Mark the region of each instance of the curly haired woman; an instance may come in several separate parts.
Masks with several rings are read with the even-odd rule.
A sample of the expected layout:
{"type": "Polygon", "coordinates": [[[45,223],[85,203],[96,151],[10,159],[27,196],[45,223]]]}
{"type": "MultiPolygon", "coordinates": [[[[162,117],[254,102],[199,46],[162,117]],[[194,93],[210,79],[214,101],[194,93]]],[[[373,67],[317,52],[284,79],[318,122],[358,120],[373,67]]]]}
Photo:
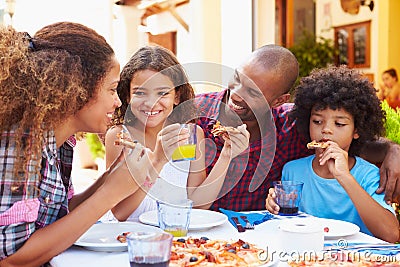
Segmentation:
{"type": "Polygon", "coordinates": [[[90,188],[78,195],[74,195],[70,177],[72,165],[73,147],[75,143],[74,134],[78,132],[104,133],[111,122],[112,114],[121,103],[116,92],[120,68],[112,49],[105,39],[93,30],[77,23],[59,22],[45,27],[39,30],[33,38],[10,27],[0,29],[0,167],[0,221],[1,239],[0,266],[40,266],[70,246],[109,209],[138,189],[138,182],[147,179],[149,162],[143,147],[138,144],[128,157],[121,155],[113,164],[90,188]]]}
{"type": "MultiPolygon", "coordinates": [[[[295,119],[299,132],[309,137],[309,141],[313,140],[327,144],[327,148],[316,148],[314,155],[289,162],[283,167],[282,180],[292,180],[304,182],[303,192],[299,209],[314,216],[348,221],[357,224],[364,233],[371,234],[386,241],[393,242],[397,241],[399,236],[398,223],[391,206],[384,201],[384,196],[375,192],[379,185],[379,169],[374,165],[358,157],[360,149],[367,141],[375,140],[383,131],[384,113],[381,109],[379,100],[371,83],[357,72],[344,66],[313,70],[309,76],[302,79],[300,85],[296,88],[295,103],[294,108],[291,113],[291,118],[295,119]]],[[[271,187],[266,202],[266,208],[273,213],[277,213],[280,207],[275,203],[276,194],[271,187]]]]}

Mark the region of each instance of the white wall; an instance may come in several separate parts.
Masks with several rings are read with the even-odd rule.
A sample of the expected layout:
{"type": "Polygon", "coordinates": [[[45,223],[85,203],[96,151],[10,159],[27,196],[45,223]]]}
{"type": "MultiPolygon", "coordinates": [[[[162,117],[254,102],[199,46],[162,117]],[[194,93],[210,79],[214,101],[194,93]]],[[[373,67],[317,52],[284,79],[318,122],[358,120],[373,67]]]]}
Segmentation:
{"type": "MultiPolygon", "coordinates": [[[[188,32],[167,12],[148,18],[148,29],[154,33],[160,33],[168,31],[177,31],[177,57],[182,64],[190,64],[194,62],[206,62],[223,65],[220,70],[213,68],[212,72],[219,73],[221,86],[227,85],[226,68],[234,69],[251,53],[252,49],[267,43],[273,43],[275,34],[274,21],[275,7],[274,0],[191,0],[188,4],[177,7],[176,11],[190,27],[188,32]],[[253,4],[255,5],[256,18],[252,18],[253,4]],[[253,37],[253,31],[257,34],[253,37]]],[[[147,36],[145,32],[138,30],[143,10],[139,10],[132,6],[118,6],[114,4],[115,0],[16,0],[16,9],[13,24],[16,29],[34,34],[40,28],[48,24],[59,21],[69,21],[78,22],[92,28],[105,37],[115,50],[118,59],[123,66],[134,52],[141,46],[147,43],[147,36]]],[[[200,88],[199,91],[216,90],[220,88],[209,87],[207,88],[200,88]]],[[[209,72],[209,66],[197,71],[209,72]]]]}
{"type": "Polygon", "coordinates": [[[137,49],[147,43],[147,36],[145,32],[138,30],[140,23],[140,18],[144,12],[131,6],[121,6],[113,4],[112,7],[113,13],[112,26],[113,28],[112,33],[110,36],[110,41],[115,51],[117,57],[121,65],[121,69],[123,65],[124,66],[137,49]]]}
{"type": "Polygon", "coordinates": [[[64,21],[68,21],[80,23],[96,30],[99,34],[103,35],[113,48],[119,61],[123,65],[137,48],[144,43],[143,34],[137,31],[137,26],[140,22],[141,12],[133,7],[121,7],[114,4],[115,0],[33,0],[16,0],[15,14],[13,18],[13,26],[20,31],[26,31],[32,35],[38,30],[44,26],[55,22],[64,21]]]}
{"type": "Polygon", "coordinates": [[[221,53],[221,64],[234,68],[238,66],[243,60],[247,56],[252,52],[252,1],[232,0],[221,0],[221,53]]]}
{"type": "Polygon", "coordinates": [[[275,0],[258,0],[254,1],[255,5],[255,23],[254,28],[255,26],[254,32],[256,33],[254,37],[253,36],[255,43],[253,48],[258,48],[264,45],[269,44],[275,44],[275,30],[276,26],[275,23],[275,0]]]}
{"type": "Polygon", "coordinates": [[[23,31],[27,31],[32,34],[42,27],[48,24],[60,21],[69,21],[82,23],[94,29],[107,38],[111,35],[111,27],[112,11],[110,8],[110,0],[70,0],[66,1],[62,0],[16,0],[15,14],[13,20],[13,26],[17,29],[23,31]]]}

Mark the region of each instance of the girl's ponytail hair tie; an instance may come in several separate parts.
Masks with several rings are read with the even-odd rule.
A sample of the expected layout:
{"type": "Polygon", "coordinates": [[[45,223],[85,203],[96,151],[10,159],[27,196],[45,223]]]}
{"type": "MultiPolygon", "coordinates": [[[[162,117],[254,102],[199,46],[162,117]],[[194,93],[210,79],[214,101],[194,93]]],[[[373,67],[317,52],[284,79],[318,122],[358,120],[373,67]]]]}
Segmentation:
{"type": "Polygon", "coordinates": [[[34,39],[28,34],[30,33],[25,32],[24,34],[24,38],[28,40],[29,44],[28,42],[28,47],[30,51],[34,51],[35,49],[34,39]]]}

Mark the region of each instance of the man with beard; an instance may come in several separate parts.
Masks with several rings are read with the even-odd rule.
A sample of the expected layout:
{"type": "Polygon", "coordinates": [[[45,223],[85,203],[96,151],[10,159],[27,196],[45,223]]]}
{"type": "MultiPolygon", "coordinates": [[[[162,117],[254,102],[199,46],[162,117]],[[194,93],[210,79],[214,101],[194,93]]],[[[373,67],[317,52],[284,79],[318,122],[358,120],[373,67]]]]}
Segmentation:
{"type": "MultiPolygon", "coordinates": [[[[298,76],[298,63],[296,58],[288,49],[275,45],[266,45],[254,51],[250,56],[235,72],[233,81],[229,84],[228,89],[218,92],[200,94],[196,96],[196,101],[200,114],[199,125],[204,129],[206,140],[206,155],[207,173],[218,159],[224,141],[210,132],[218,121],[225,126],[235,126],[245,123],[250,134],[250,140],[249,149],[234,159],[231,163],[219,195],[209,209],[216,210],[221,208],[239,211],[265,209],[265,199],[273,181],[280,180],[283,165],[288,161],[309,155],[313,152],[307,149],[307,139],[297,132],[295,123],[289,123],[288,113],[292,109],[293,103],[286,103],[290,97],[289,91],[293,86],[298,76]]],[[[381,171],[381,183],[378,192],[386,192],[385,200],[389,202],[398,202],[400,194],[400,184],[395,184],[400,176],[400,167],[395,163],[400,161],[400,146],[384,141],[380,141],[369,145],[363,151],[362,156],[371,162],[382,162],[381,171]]]]}

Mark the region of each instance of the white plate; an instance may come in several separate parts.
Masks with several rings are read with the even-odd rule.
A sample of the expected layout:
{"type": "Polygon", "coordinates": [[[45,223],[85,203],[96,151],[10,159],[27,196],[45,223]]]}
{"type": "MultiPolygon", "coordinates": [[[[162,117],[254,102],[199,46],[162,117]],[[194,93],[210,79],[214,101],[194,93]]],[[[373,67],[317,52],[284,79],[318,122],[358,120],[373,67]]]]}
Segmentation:
{"type": "Polygon", "coordinates": [[[127,243],[122,243],[117,240],[117,236],[125,232],[143,231],[150,232],[162,232],[162,230],[158,228],[137,223],[131,222],[120,222],[118,223],[99,223],[95,224],[77,240],[74,244],[75,245],[83,247],[89,250],[98,251],[114,252],[115,251],[127,251],[127,243]]]}
{"type": "Polygon", "coordinates": [[[324,228],[327,227],[329,228],[329,232],[324,232],[325,238],[335,238],[349,236],[357,233],[361,230],[360,229],[357,225],[354,224],[349,222],[331,219],[320,218],[316,218],[324,228]]]}
{"type": "MultiPolygon", "coordinates": [[[[222,224],[226,222],[228,218],[224,214],[208,210],[198,209],[192,209],[189,227],[189,230],[199,230],[208,229],[222,224]]],[[[139,220],[142,223],[154,226],[158,226],[157,210],[153,210],[144,213],[140,215],[139,220]]]]}

